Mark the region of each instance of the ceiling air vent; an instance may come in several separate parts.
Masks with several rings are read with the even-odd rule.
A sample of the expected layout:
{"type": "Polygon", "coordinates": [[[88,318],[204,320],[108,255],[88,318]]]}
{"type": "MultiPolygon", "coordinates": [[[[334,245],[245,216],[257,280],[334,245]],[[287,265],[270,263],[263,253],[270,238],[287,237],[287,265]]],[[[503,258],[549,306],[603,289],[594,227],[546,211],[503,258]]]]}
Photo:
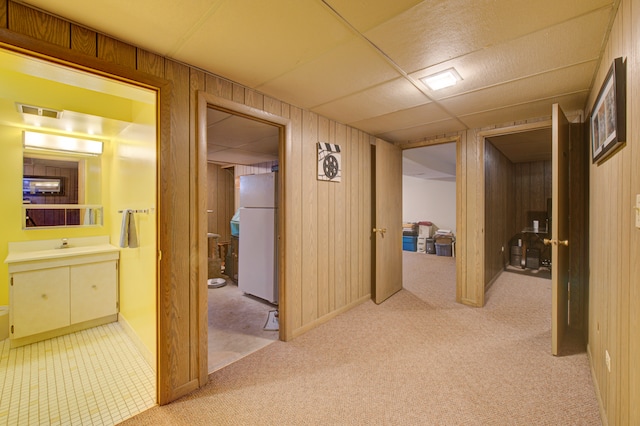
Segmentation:
{"type": "Polygon", "coordinates": [[[63,111],[23,104],[17,103],[18,110],[20,113],[27,114],[35,115],[57,119],[61,119],[63,111]]]}

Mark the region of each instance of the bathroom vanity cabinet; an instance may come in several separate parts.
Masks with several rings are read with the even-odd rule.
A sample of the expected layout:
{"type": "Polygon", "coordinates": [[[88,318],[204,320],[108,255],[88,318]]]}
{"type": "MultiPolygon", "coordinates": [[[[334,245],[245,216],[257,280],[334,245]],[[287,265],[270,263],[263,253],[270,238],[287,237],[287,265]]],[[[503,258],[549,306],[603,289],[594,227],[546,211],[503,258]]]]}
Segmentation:
{"type": "Polygon", "coordinates": [[[107,244],[106,245],[59,249],[10,254],[6,261],[9,265],[10,293],[10,337],[12,348],[117,320],[118,308],[118,270],[119,248],[107,244]]]}

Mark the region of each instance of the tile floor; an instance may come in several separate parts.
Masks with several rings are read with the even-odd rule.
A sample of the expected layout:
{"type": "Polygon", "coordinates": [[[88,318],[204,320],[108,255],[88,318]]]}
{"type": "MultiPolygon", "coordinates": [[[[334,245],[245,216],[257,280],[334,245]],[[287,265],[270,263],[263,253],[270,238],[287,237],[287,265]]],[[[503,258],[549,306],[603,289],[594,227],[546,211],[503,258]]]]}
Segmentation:
{"type": "Polygon", "coordinates": [[[9,339],[0,342],[0,425],[114,425],[155,405],[156,397],[155,374],[117,322],[9,350],[9,339]]]}

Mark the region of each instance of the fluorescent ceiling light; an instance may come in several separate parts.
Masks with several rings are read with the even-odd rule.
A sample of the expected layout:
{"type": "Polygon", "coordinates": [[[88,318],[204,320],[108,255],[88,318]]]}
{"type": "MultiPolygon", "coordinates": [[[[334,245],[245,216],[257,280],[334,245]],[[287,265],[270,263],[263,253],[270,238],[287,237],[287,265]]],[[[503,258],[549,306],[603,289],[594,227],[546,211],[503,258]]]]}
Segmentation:
{"type": "Polygon", "coordinates": [[[463,80],[454,68],[451,68],[444,71],[421,78],[419,79],[428,86],[432,90],[438,90],[455,85],[458,81],[463,80]]]}
{"type": "Polygon", "coordinates": [[[49,150],[69,152],[93,155],[100,155],[103,151],[103,143],[99,141],[83,139],[37,132],[27,131],[23,131],[24,148],[49,150]]]}

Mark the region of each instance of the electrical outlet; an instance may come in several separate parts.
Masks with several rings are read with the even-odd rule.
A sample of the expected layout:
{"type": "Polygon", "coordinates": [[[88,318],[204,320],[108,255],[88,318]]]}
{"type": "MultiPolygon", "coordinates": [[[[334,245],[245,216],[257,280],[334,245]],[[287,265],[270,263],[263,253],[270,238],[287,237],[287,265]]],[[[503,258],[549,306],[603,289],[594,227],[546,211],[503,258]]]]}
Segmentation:
{"type": "Polygon", "coordinates": [[[606,351],[605,349],[605,360],[607,368],[609,373],[611,372],[611,361],[610,356],[607,349],[606,351]]]}

